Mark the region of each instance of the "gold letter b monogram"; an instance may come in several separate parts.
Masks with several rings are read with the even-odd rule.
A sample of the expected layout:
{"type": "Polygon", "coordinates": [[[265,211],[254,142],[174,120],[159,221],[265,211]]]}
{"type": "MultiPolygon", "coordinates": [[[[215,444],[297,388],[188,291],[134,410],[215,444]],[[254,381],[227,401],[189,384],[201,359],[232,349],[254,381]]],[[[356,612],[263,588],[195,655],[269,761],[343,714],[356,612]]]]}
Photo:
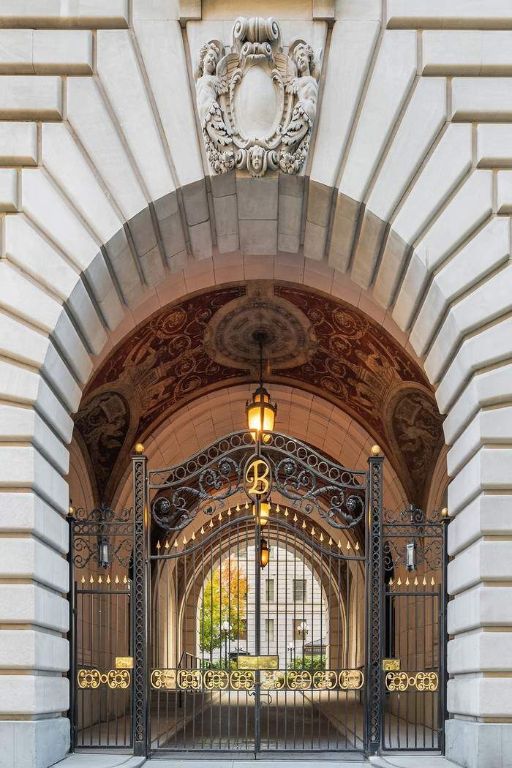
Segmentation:
{"type": "Polygon", "coordinates": [[[247,486],[246,491],[248,495],[264,495],[269,492],[270,485],[269,480],[270,468],[266,461],[262,459],[254,459],[249,465],[247,469],[245,478],[247,486]]]}

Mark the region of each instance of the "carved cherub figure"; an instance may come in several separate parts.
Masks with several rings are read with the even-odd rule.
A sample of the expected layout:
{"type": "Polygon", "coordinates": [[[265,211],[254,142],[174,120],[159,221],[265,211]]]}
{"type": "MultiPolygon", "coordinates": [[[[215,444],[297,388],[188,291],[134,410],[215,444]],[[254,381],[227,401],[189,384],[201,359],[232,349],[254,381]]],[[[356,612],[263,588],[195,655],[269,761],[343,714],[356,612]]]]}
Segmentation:
{"type": "Polygon", "coordinates": [[[196,84],[196,101],[208,158],[214,171],[218,173],[226,173],[234,167],[234,153],[232,147],[232,138],[230,129],[225,123],[221,109],[217,99],[218,95],[224,91],[225,85],[216,73],[217,67],[223,49],[219,42],[212,40],[202,46],[200,50],[196,84]]]}
{"type": "Polygon", "coordinates": [[[286,148],[281,151],[280,164],[281,169],[288,173],[297,173],[302,165],[307,154],[311,132],[316,114],[318,97],[318,84],[315,71],[314,53],[312,47],[302,40],[298,40],[290,49],[290,55],[296,66],[297,76],[293,78],[289,86],[297,98],[290,121],[283,131],[282,136],[282,141],[286,148]]]}

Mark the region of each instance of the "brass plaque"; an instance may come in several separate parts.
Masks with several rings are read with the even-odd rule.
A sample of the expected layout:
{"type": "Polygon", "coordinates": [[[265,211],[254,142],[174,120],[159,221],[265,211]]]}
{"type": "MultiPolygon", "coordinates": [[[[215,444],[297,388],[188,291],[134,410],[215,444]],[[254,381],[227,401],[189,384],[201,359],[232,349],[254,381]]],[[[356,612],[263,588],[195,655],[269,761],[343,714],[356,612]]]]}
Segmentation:
{"type": "Polygon", "coordinates": [[[116,657],[115,662],[115,669],[132,669],[134,666],[133,657],[116,657]]]}
{"type": "Polygon", "coordinates": [[[396,658],[386,658],[382,660],[382,669],[387,672],[392,671],[400,671],[400,659],[396,658]]]}
{"type": "Polygon", "coordinates": [[[270,655],[266,656],[238,656],[238,669],[254,670],[279,669],[279,656],[275,655],[270,655]]]}

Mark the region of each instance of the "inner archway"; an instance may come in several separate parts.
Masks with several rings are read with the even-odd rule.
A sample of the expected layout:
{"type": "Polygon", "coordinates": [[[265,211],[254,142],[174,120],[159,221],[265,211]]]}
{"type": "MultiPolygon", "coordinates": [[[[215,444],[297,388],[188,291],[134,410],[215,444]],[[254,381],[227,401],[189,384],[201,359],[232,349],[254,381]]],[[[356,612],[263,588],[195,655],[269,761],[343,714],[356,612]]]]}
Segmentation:
{"type": "MultiPolygon", "coordinates": [[[[225,284],[188,295],[150,314],[99,359],[76,417],[71,478],[81,476],[73,491],[79,504],[90,507],[101,500],[115,509],[132,506],[131,455],[135,441],[144,442],[150,466],[173,467],[228,433],[244,428],[245,406],[257,377],[256,358],[251,346],[255,328],[263,327],[270,338],[263,378],[279,404],[276,428],[299,439],[329,461],[364,470],[373,444],[378,443],[388,458],[383,490],[384,506],[398,515],[410,505],[434,513],[428,507],[445,492],[446,476],[443,466],[441,420],[429,385],[418,363],[372,318],[345,302],[307,287],[272,279],[225,284]]],[[[231,652],[242,658],[241,635],[246,634],[245,653],[254,656],[255,642],[248,601],[244,630],[218,611],[209,628],[217,634],[205,657],[205,623],[197,625],[204,586],[224,579],[217,566],[231,549],[255,564],[259,545],[251,542],[253,522],[249,517],[244,534],[209,540],[207,557],[190,564],[200,546],[195,540],[212,519],[201,512],[177,537],[163,540],[155,527],[150,540],[154,571],[152,581],[151,640],[148,646],[155,681],[150,697],[151,749],[192,748],[213,739],[213,730],[202,731],[205,712],[212,710],[219,729],[222,711],[230,722],[233,704],[226,691],[231,690],[231,652]],[[213,684],[204,670],[223,672],[220,693],[202,687],[203,704],[180,721],[184,690],[201,680],[201,686],[213,684]],[[162,688],[167,694],[178,686],[175,720],[160,717],[162,688]],[[179,557],[172,568],[162,557],[179,557]]],[[[279,612],[258,623],[258,634],[266,633],[267,644],[287,686],[291,663],[302,665],[297,673],[322,685],[332,678],[337,700],[306,705],[306,692],[301,699],[301,718],[316,718],[320,736],[312,749],[364,749],[363,700],[350,693],[351,739],[345,721],[333,742],[328,734],[340,705],[341,691],[361,690],[367,670],[364,568],[368,532],[364,526],[335,538],[324,526],[318,512],[310,512],[307,524],[278,494],[273,500],[293,518],[271,518],[267,529],[273,552],[295,570],[300,562],[312,593],[310,624],[303,609],[297,619],[284,610],[284,635],[279,629],[279,612]],[[281,537],[301,538],[307,558],[281,537]],[[293,633],[302,625],[302,644],[293,633]],[[326,633],[314,634],[325,621],[326,633]],[[312,636],[305,642],[305,626],[312,636]]],[[[400,529],[401,542],[391,559],[393,594],[386,598],[385,646],[391,656],[400,649],[404,614],[396,589],[411,584],[425,592],[412,599],[418,612],[432,578],[436,597],[443,584],[441,566],[418,558],[412,583],[406,574],[404,528],[400,529]]],[[[439,746],[438,716],[428,715],[420,701],[424,745],[439,746]]],[[[280,733],[288,727],[279,707],[275,713],[279,727],[266,735],[277,750],[290,748],[280,733]]],[[[407,716],[391,706],[388,716],[397,739],[411,728],[407,716]]],[[[423,552],[422,528],[409,529],[412,518],[403,521],[416,550],[423,552]]],[[[255,579],[244,573],[260,612],[263,598],[260,578],[255,579]]],[[[240,739],[232,732],[218,733],[218,748],[240,739]]],[[[245,511],[243,506],[218,512],[232,515],[231,524],[245,511]]],[[[433,642],[439,628],[432,615],[428,628],[433,642]]],[[[245,745],[251,749],[262,740],[256,731],[245,745]]],[[[400,651],[414,667],[428,656],[414,657],[400,651]]],[[[289,695],[277,695],[286,711],[289,695]]],[[[275,673],[271,685],[281,685],[275,673]]],[[[439,649],[436,664],[443,664],[439,649]]],[[[151,491],[147,503],[155,502],[151,491]]]]}
{"type": "MultiPolygon", "coordinates": [[[[443,444],[441,420],[429,385],[419,366],[383,328],[349,304],[306,288],[273,281],[260,281],[225,286],[196,294],[150,315],[148,319],[123,339],[97,369],[85,391],[76,419],[75,436],[89,465],[96,496],[110,500],[118,492],[120,480],[127,467],[129,454],[136,440],[147,441],[163,423],[184,406],[190,407],[199,397],[254,381],[254,371],[237,348],[239,359],[229,361],[221,345],[236,343],[237,328],[228,328],[224,339],[218,320],[241,317],[242,327],[247,325],[245,313],[283,312],[283,303],[288,310],[280,340],[296,331],[295,346],[302,347],[303,360],[284,350],[277,367],[268,370],[267,382],[290,385],[337,407],[382,446],[410,502],[425,505],[439,452],[443,444]],[[217,332],[219,337],[212,359],[212,336],[217,332]],[[300,328],[296,315],[302,317],[305,328],[300,328]],[[89,455],[94,452],[94,468],[89,455]]],[[[352,453],[347,464],[357,457],[352,453]]]]}

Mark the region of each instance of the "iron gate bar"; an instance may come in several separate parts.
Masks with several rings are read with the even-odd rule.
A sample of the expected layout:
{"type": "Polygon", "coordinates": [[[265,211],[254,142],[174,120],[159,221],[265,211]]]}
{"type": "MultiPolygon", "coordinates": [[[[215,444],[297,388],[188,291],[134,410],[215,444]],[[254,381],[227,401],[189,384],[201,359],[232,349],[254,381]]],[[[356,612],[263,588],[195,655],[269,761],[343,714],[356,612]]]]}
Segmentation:
{"type": "Polygon", "coordinates": [[[440,736],[441,738],[441,751],[444,756],[446,749],[446,743],[445,724],[448,719],[447,696],[447,684],[448,680],[447,659],[447,645],[448,641],[447,620],[447,605],[448,601],[447,582],[448,556],[448,525],[449,519],[446,515],[443,519],[442,556],[441,579],[441,604],[440,627],[440,676],[441,686],[440,697],[441,723],[442,727],[440,736]]]}
{"type": "Polygon", "coordinates": [[[149,549],[149,530],[147,510],[147,458],[142,452],[132,456],[134,533],[135,537],[133,560],[132,640],[134,660],[133,732],[135,755],[146,756],[148,748],[147,739],[147,702],[148,668],[147,647],[148,635],[147,584],[149,584],[147,558],[146,553],[149,549]]]}
{"type": "Polygon", "coordinates": [[[69,584],[69,624],[68,637],[70,653],[69,684],[69,690],[70,702],[69,709],[70,731],[70,752],[74,752],[77,737],[76,714],[76,682],[77,667],[76,663],[77,651],[76,646],[77,640],[76,587],[74,573],[73,555],[74,551],[74,514],[71,513],[71,506],[67,518],[69,525],[69,541],[68,562],[69,584]]]}
{"type": "Polygon", "coordinates": [[[381,680],[381,660],[384,654],[382,630],[384,619],[383,601],[382,597],[384,580],[383,563],[382,521],[383,497],[383,456],[371,456],[368,461],[369,471],[369,497],[368,520],[366,525],[367,601],[367,678],[366,697],[366,752],[372,756],[380,751],[382,739],[382,703],[381,680]]]}

